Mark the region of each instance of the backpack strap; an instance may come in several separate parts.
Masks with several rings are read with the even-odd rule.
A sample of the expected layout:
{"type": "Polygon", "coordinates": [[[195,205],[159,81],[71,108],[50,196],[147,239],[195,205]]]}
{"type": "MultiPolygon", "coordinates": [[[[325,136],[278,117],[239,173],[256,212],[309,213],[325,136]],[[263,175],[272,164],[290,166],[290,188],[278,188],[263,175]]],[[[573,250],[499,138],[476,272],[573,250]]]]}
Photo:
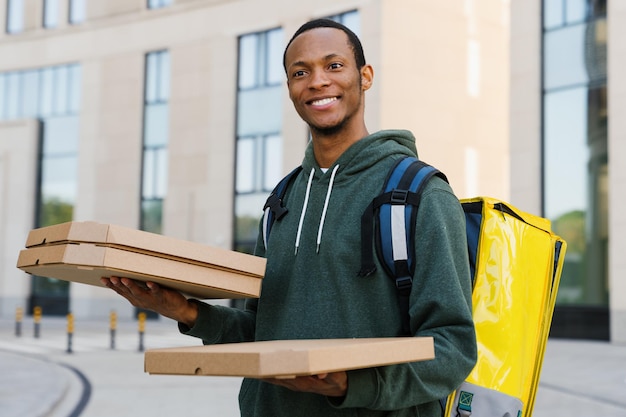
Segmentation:
{"type": "Polygon", "coordinates": [[[361,250],[361,269],[358,275],[365,276],[372,274],[376,269],[373,257],[372,242],[376,241],[376,247],[379,258],[386,272],[394,282],[398,295],[403,321],[403,331],[409,335],[409,300],[415,267],[414,250],[415,223],[422,192],[428,181],[433,176],[438,176],[447,182],[445,175],[433,167],[413,157],[404,157],[397,162],[388,175],[381,194],[374,198],[363,214],[361,220],[362,235],[361,250]],[[373,239],[374,227],[376,227],[376,239],[373,239]]]}
{"type": "Polygon", "coordinates": [[[289,184],[298,174],[302,170],[302,166],[298,166],[283,178],[276,186],[269,196],[263,208],[264,212],[262,229],[264,246],[267,250],[267,242],[271,228],[275,220],[280,220],[289,210],[285,207],[284,207],[282,199],[283,199],[289,184]]]}

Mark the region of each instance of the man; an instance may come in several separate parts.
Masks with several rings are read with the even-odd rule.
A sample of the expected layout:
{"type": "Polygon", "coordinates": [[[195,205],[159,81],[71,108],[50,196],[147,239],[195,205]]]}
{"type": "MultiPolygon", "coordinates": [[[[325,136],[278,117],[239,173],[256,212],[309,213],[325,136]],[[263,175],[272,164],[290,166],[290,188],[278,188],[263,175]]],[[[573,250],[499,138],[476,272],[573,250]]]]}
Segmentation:
{"type": "MultiPolygon", "coordinates": [[[[360,218],[365,208],[380,191],[387,174],[397,160],[406,155],[416,156],[415,139],[408,131],[383,131],[370,135],[364,121],[364,94],[373,83],[373,68],[365,62],[360,41],[348,28],[329,20],[315,20],[302,25],[285,48],[284,61],[290,98],[297,112],[310,128],[312,140],[306,151],[300,174],[292,181],[284,200],[289,213],[274,224],[266,246],[260,237],[256,254],[268,258],[261,299],[248,301],[245,311],[205,304],[151,283],[146,290],[129,279],[110,278],[102,281],[136,306],[151,309],[178,321],[181,332],[202,338],[206,344],[261,340],[370,337],[392,337],[402,335],[402,320],[394,285],[381,267],[367,277],[358,276],[360,264],[360,218]]],[[[445,181],[435,178],[430,180],[423,194],[416,222],[415,250],[417,262],[410,300],[410,329],[413,336],[433,336],[435,344],[436,359],[428,361],[283,380],[243,380],[239,398],[242,416],[441,416],[442,410],[438,400],[445,397],[465,379],[475,363],[476,345],[471,312],[471,294],[463,212],[458,201],[445,181]]]]}

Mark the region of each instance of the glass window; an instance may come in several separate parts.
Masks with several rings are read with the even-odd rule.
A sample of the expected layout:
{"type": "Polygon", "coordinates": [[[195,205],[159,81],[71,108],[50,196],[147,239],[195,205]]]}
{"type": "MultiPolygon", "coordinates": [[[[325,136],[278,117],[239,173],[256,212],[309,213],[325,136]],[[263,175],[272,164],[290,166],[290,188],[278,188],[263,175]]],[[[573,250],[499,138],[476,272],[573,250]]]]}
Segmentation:
{"type": "Polygon", "coordinates": [[[143,177],[144,179],[142,195],[143,199],[161,199],[166,196],[167,188],[167,148],[163,147],[147,147],[144,151],[143,177]]]}
{"type": "Polygon", "coordinates": [[[59,20],[58,18],[59,6],[58,0],[44,0],[44,19],[43,26],[46,28],[54,28],[58,26],[59,20]]]}
{"type": "Polygon", "coordinates": [[[585,24],[581,24],[573,26],[567,27],[562,29],[546,33],[544,39],[544,81],[546,89],[551,89],[571,85],[583,84],[588,82],[588,77],[585,62],[585,24]]]}
{"type": "Polygon", "coordinates": [[[11,72],[6,75],[6,100],[7,98],[6,107],[6,113],[7,119],[15,119],[21,117],[21,77],[19,72],[11,72]]]}
{"type": "Polygon", "coordinates": [[[351,11],[335,15],[328,16],[328,18],[344,25],[354,32],[358,37],[360,34],[360,20],[358,11],[354,10],[355,11],[351,11]]]}
{"type": "Polygon", "coordinates": [[[585,21],[587,17],[588,13],[588,0],[567,0],[566,7],[566,23],[570,24],[573,23],[579,23],[585,21]]]}
{"type": "Polygon", "coordinates": [[[24,28],[24,4],[23,0],[8,0],[7,5],[8,8],[7,13],[7,23],[6,32],[12,34],[22,32],[24,28]]]}
{"type": "Polygon", "coordinates": [[[268,32],[267,37],[267,85],[276,85],[285,82],[285,77],[282,63],[283,51],[284,47],[283,42],[283,29],[276,29],[268,32]]]}
{"type": "Polygon", "coordinates": [[[39,70],[30,70],[22,73],[23,86],[22,103],[22,113],[24,117],[30,118],[34,118],[38,116],[39,92],[39,70]]]}
{"type": "Polygon", "coordinates": [[[254,138],[242,138],[237,141],[236,180],[236,191],[239,193],[246,193],[254,191],[255,165],[255,142],[254,138]]]}
{"type": "Polygon", "coordinates": [[[148,0],[148,8],[152,9],[165,7],[170,5],[172,4],[172,0],[148,0]]]}
{"type": "Polygon", "coordinates": [[[258,52],[258,42],[259,38],[256,34],[243,36],[241,37],[239,43],[239,88],[243,89],[255,87],[257,85],[257,81],[256,77],[257,71],[256,65],[258,52]]]}
{"type": "Polygon", "coordinates": [[[144,142],[140,222],[142,230],[161,233],[162,205],[167,193],[168,165],[169,113],[169,107],[168,103],[170,86],[170,60],[168,51],[159,51],[146,54],[146,65],[144,105],[144,142]]]}
{"type": "Polygon", "coordinates": [[[544,23],[543,21],[544,28],[548,29],[553,27],[560,26],[563,24],[565,12],[564,11],[564,4],[563,0],[543,0],[543,15],[544,23]]]}
{"type": "Polygon", "coordinates": [[[561,305],[608,306],[608,201],[607,100],[606,44],[607,40],[605,1],[586,0],[544,0],[544,16],[549,16],[549,10],[562,6],[563,20],[544,32],[543,160],[544,216],[551,220],[555,232],[566,240],[568,244],[557,301],[561,305]]]}
{"type": "Polygon", "coordinates": [[[168,141],[168,130],[169,126],[168,119],[168,105],[163,103],[153,104],[146,106],[145,113],[145,127],[144,125],[145,137],[144,142],[145,146],[166,146],[168,141]]]}
{"type": "Polygon", "coordinates": [[[0,73],[0,120],[3,120],[7,118],[6,111],[7,93],[6,82],[6,78],[7,78],[4,73],[0,73]]]}
{"type": "Polygon", "coordinates": [[[54,95],[55,91],[54,68],[52,67],[47,67],[42,70],[40,82],[41,82],[40,99],[40,115],[45,117],[52,114],[54,109],[54,95]]]}
{"type": "Polygon", "coordinates": [[[76,196],[77,176],[78,129],[79,123],[78,116],[66,116],[62,117],[51,117],[44,120],[43,125],[43,141],[41,167],[40,210],[39,227],[50,225],[71,220],[72,211],[76,196]]]}
{"type": "Polygon", "coordinates": [[[145,99],[147,103],[152,103],[162,101],[167,101],[169,98],[170,72],[169,53],[166,51],[157,51],[159,52],[148,53],[146,61],[146,87],[145,99]]]}
{"type": "Polygon", "coordinates": [[[605,0],[588,0],[591,4],[591,10],[594,18],[595,17],[606,17],[607,7],[607,1],[605,0]]]}
{"type": "Polygon", "coordinates": [[[55,68],[55,87],[54,108],[53,110],[54,114],[67,114],[68,111],[69,99],[68,95],[69,91],[69,81],[68,79],[69,75],[68,66],[59,66],[55,68]]]}
{"type": "Polygon", "coordinates": [[[69,9],[69,23],[74,24],[82,23],[85,19],[86,15],[86,11],[85,6],[86,8],[85,0],[70,0],[69,9]]]}
{"type": "Polygon", "coordinates": [[[282,161],[283,157],[282,146],[282,140],[280,135],[270,135],[265,138],[264,149],[264,162],[263,185],[263,189],[271,191],[283,176],[282,169],[282,161]]]}
{"type": "Polygon", "coordinates": [[[81,96],[81,92],[82,74],[80,65],[72,65],[68,67],[69,74],[68,75],[69,79],[68,104],[68,111],[71,113],[76,113],[80,110],[81,96]]]}

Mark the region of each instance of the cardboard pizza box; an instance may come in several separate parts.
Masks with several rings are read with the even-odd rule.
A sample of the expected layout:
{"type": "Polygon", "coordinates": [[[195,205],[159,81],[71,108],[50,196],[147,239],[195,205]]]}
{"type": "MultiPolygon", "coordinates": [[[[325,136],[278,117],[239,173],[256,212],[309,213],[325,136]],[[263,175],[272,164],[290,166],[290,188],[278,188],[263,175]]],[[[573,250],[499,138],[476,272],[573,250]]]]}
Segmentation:
{"type": "Polygon", "coordinates": [[[175,260],[169,258],[88,243],[67,243],[60,244],[36,246],[20,251],[17,264],[18,268],[30,274],[97,286],[102,286],[99,278],[113,276],[126,277],[145,282],[149,281],[178,290],[189,296],[204,299],[258,298],[260,294],[262,277],[239,273],[231,270],[175,260]]]}
{"type": "Polygon", "coordinates": [[[260,257],[157,234],[116,225],[93,222],[70,222],[34,229],[29,232],[26,243],[26,248],[67,243],[90,243],[172,259],[235,271],[240,274],[263,277],[265,269],[265,259],[260,257]]]}
{"type": "Polygon", "coordinates": [[[296,376],[313,375],[329,372],[350,370],[403,363],[430,360],[435,358],[433,337],[398,337],[393,338],[320,339],[310,340],[282,340],[186,347],[153,349],[145,351],[144,360],[145,372],[152,374],[232,376],[255,378],[291,378],[296,376]]]}

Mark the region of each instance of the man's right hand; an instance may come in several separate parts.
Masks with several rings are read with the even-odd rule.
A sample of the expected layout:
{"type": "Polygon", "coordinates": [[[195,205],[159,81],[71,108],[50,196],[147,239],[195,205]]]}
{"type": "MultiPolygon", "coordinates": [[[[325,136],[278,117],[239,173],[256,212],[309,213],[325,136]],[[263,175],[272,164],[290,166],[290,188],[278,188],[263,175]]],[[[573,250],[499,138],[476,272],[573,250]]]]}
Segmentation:
{"type": "Polygon", "coordinates": [[[164,316],[185,324],[189,327],[193,327],[197,318],[198,309],[196,304],[188,301],[186,297],[180,292],[161,286],[153,282],[142,282],[127,278],[113,277],[101,277],[102,284],[118,293],[129,301],[135,307],[154,311],[164,316]]]}

